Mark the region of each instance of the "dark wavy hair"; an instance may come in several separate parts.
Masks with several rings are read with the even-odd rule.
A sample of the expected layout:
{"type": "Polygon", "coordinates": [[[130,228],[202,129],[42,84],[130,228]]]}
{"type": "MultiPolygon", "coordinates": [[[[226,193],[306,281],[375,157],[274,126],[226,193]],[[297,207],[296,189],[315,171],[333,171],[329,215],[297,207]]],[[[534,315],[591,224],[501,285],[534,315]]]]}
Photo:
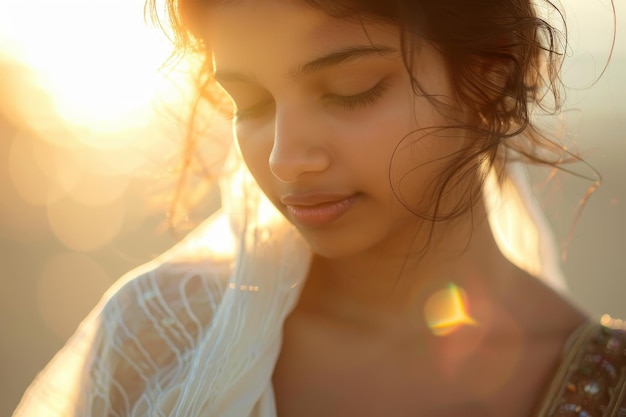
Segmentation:
{"type": "MultiPolygon", "coordinates": [[[[450,157],[445,169],[432,186],[433,198],[427,211],[413,210],[415,214],[433,221],[457,217],[468,210],[481,192],[484,175],[475,175],[471,186],[457,187],[462,180],[486,170],[479,169],[487,164],[502,175],[504,162],[513,155],[526,161],[556,167],[577,158],[535,125],[530,115],[534,113],[555,114],[561,109],[562,91],[559,75],[563,57],[567,47],[567,29],[562,11],[549,0],[298,0],[338,18],[377,21],[397,26],[402,41],[404,62],[412,81],[415,93],[428,98],[435,107],[444,113],[453,114],[448,105],[428,93],[412,73],[412,53],[416,40],[426,40],[437,48],[446,62],[453,93],[470,115],[470,121],[454,128],[463,128],[476,139],[472,147],[450,157]],[[444,211],[440,208],[441,196],[455,192],[457,205],[444,211]],[[548,16],[557,17],[553,25],[548,20],[548,16]]],[[[153,21],[169,29],[179,53],[209,57],[201,36],[199,16],[206,16],[207,9],[230,0],[166,0],[164,14],[155,0],[147,0],[146,10],[153,21]]],[[[198,94],[193,109],[203,102],[220,103],[208,61],[197,74],[198,94]]],[[[190,160],[196,138],[190,133],[186,155],[190,160]]],[[[193,119],[199,115],[193,110],[189,130],[193,132],[193,119]]]]}

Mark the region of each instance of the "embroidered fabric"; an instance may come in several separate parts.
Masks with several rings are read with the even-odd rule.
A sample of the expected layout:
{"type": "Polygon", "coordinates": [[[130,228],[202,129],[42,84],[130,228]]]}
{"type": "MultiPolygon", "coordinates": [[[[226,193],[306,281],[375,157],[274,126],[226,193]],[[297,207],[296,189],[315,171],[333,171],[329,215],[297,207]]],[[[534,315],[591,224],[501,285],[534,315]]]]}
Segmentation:
{"type": "Polygon", "coordinates": [[[561,364],[536,417],[626,417],[626,334],[623,321],[604,316],[601,323],[593,322],[585,323],[578,331],[565,353],[561,364]]]}
{"type": "MultiPolygon", "coordinates": [[[[60,417],[79,416],[102,417],[116,416],[221,417],[272,417],[276,415],[271,378],[280,349],[282,323],[296,303],[309,267],[311,253],[297,231],[283,219],[262,194],[237,153],[233,152],[226,166],[221,185],[223,208],[177,246],[154,261],[128,274],[106,293],[102,300],[82,323],[76,333],[37,378],[24,396],[13,417],[37,416],[60,417]]],[[[490,223],[502,252],[520,267],[563,289],[555,251],[544,219],[533,197],[522,164],[510,162],[504,182],[499,183],[492,172],[484,188],[490,223]]]]}

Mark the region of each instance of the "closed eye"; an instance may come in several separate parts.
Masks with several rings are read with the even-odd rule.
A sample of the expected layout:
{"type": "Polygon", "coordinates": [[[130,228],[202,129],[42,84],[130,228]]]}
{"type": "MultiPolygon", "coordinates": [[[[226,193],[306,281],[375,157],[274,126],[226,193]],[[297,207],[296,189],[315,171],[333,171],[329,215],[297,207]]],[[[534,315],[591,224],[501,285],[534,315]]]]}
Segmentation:
{"type": "MultiPolygon", "coordinates": [[[[353,95],[345,95],[327,94],[323,96],[323,100],[328,104],[336,104],[350,111],[373,105],[383,96],[389,85],[386,80],[382,80],[369,90],[353,95]]],[[[251,119],[257,118],[264,115],[273,108],[274,103],[274,99],[268,99],[251,106],[244,109],[239,109],[233,114],[232,118],[238,123],[242,123],[251,119]]]]}
{"type": "Polygon", "coordinates": [[[381,98],[388,87],[388,83],[386,80],[382,80],[370,89],[364,92],[357,94],[348,96],[338,95],[326,95],[324,98],[327,103],[333,104],[337,104],[348,110],[354,110],[358,108],[373,105],[381,98]]]}
{"type": "Polygon", "coordinates": [[[246,121],[263,115],[272,108],[274,102],[272,98],[251,106],[244,109],[238,109],[234,113],[232,117],[237,123],[245,122],[246,121]]]}

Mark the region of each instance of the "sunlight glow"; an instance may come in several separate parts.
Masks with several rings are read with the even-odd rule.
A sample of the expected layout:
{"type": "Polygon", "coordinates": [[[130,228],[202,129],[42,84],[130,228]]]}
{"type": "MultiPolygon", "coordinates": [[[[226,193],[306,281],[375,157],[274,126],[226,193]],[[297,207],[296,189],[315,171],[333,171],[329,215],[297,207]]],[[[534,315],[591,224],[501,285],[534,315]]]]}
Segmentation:
{"type": "Polygon", "coordinates": [[[85,126],[101,131],[112,132],[144,125],[159,84],[158,68],[168,57],[172,48],[163,35],[155,29],[150,29],[143,21],[143,0],[82,1],[49,2],[33,0],[10,0],[0,4],[0,50],[28,66],[33,72],[34,83],[48,93],[56,110],[61,117],[73,124],[85,126]]]}
{"type": "MultiPolygon", "coordinates": [[[[151,27],[144,19],[144,0],[0,0],[0,114],[16,131],[8,137],[6,159],[10,182],[6,184],[26,205],[45,208],[42,217],[58,240],[69,249],[88,252],[104,247],[134,225],[128,223],[130,213],[143,211],[142,207],[127,207],[129,189],[145,191],[148,196],[156,194],[155,180],[168,196],[172,195],[177,174],[169,169],[178,159],[182,145],[183,129],[191,92],[188,61],[183,60],[174,67],[161,68],[173,52],[173,46],[159,28],[151,27]],[[137,184],[137,180],[144,181],[144,186],[137,184]]],[[[153,208],[160,214],[166,211],[168,204],[153,208]]],[[[135,190],[134,198],[141,199],[135,190]]]]}
{"type": "Polygon", "coordinates": [[[446,336],[451,334],[464,325],[475,325],[478,323],[468,314],[466,296],[464,290],[451,282],[447,287],[434,293],[427,301],[424,307],[424,315],[427,323],[433,333],[437,336],[446,336]]]}
{"type": "Polygon", "coordinates": [[[217,259],[221,257],[230,259],[236,250],[236,243],[231,228],[228,217],[224,216],[219,216],[212,224],[210,228],[199,236],[193,238],[187,243],[186,247],[191,254],[201,258],[206,251],[210,251],[211,255],[217,259]]]}
{"type": "Polygon", "coordinates": [[[126,216],[126,208],[123,200],[117,200],[109,204],[88,207],[70,198],[65,198],[47,206],[47,215],[50,228],[53,233],[67,248],[78,251],[91,251],[101,248],[113,240],[121,230],[126,216]]]}
{"type": "Polygon", "coordinates": [[[283,219],[282,215],[270,201],[266,196],[262,194],[259,202],[258,213],[258,222],[259,226],[267,226],[278,223],[283,219]]]}

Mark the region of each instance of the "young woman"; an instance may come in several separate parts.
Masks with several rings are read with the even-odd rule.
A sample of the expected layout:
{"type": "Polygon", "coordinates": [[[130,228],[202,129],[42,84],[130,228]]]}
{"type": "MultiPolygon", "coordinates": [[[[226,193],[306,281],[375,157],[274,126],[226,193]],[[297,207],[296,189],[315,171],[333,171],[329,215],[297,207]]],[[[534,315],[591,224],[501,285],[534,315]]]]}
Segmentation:
{"type": "Polygon", "coordinates": [[[222,174],[222,209],[179,246],[128,277],[111,290],[26,395],[15,415],[96,416],[430,416],[617,416],[626,413],[622,405],[626,337],[613,320],[596,323],[566,299],[548,229],[529,190],[522,163],[560,164],[566,154],[531,123],[530,112],[551,105],[557,110],[560,34],[537,13],[558,10],[547,1],[537,9],[529,0],[355,1],[244,0],[240,1],[179,0],[168,3],[169,17],[183,51],[200,51],[205,57],[200,96],[217,103],[225,96],[232,101],[236,143],[222,174]]]}

